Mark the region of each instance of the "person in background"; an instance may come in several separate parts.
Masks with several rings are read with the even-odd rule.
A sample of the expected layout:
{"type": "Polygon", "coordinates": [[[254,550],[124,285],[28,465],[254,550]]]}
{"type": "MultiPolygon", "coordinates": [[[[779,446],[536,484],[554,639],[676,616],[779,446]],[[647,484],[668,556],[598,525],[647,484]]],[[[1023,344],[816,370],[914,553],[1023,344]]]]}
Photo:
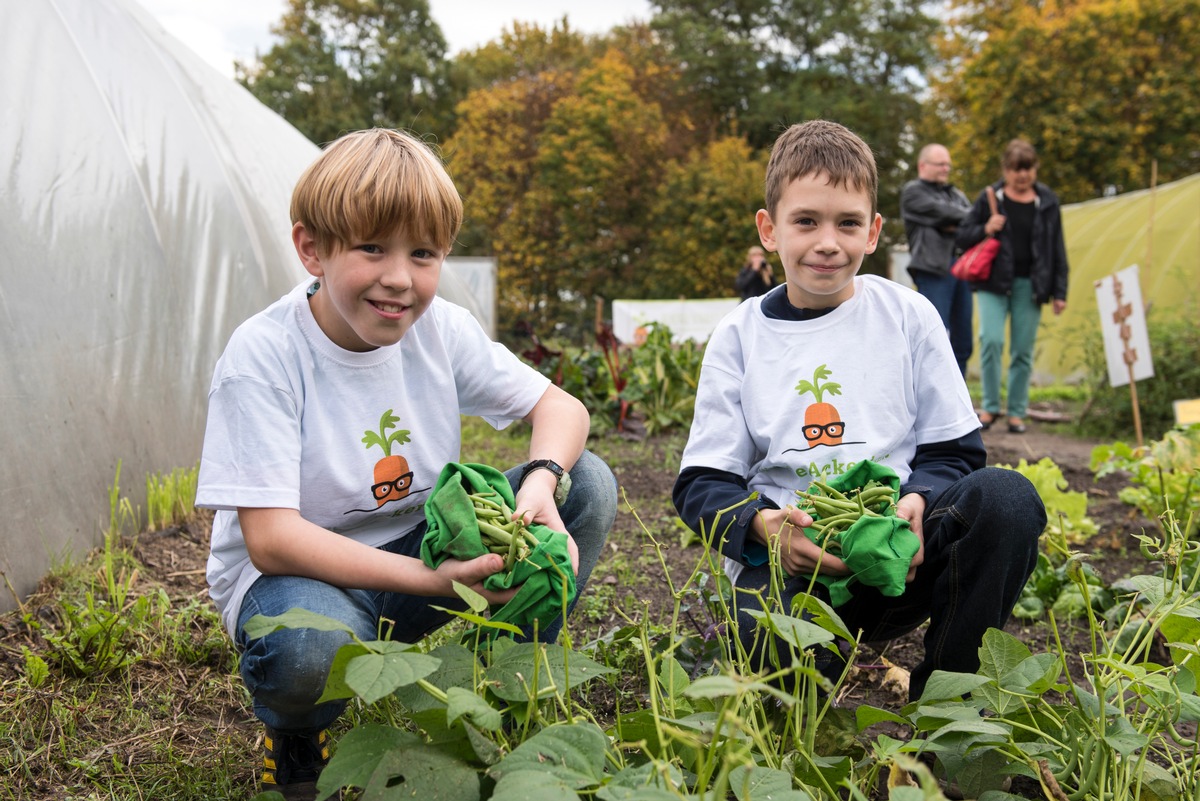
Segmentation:
{"type": "Polygon", "coordinates": [[[1054,192],[1037,180],[1038,156],[1030,142],[1020,138],[1009,141],[1001,157],[1002,179],[994,184],[999,212],[993,216],[984,190],[958,228],[957,244],[965,250],[990,235],[996,236],[1001,244],[987,281],[971,283],[977,297],[980,319],[980,360],[983,406],[978,418],[986,430],[1001,416],[1001,370],[1007,323],[1010,333],[1007,384],[1007,429],[1012,433],[1024,433],[1035,342],[1044,304],[1051,303],[1054,314],[1061,314],[1066,305],[1069,270],[1062,229],[1060,202],[1054,192]]]}
{"type": "MultiPolygon", "coordinates": [[[[868,459],[893,470],[900,484],[896,516],[907,521],[918,543],[899,597],[885,596],[873,586],[856,585],[852,599],[835,609],[852,632],[861,631],[864,643],[896,638],[928,622],[923,659],[910,676],[909,699],[917,700],[934,669],[975,673],[984,632],[1004,625],[1035,564],[1047,513],[1034,485],[1017,471],[988,466],[980,426],[937,312],[918,294],[880,276],[858,274],[865,256],[876,249],[883,220],[876,210],[878,177],[871,149],[858,136],[835,122],[815,120],[789,127],[774,144],[767,168],[765,206],[755,218],[765,249],[778,253],[787,281],[764,296],[742,302],[719,322],[706,347],[695,402],[695,414],[672,497],[683,522],[695,533],[716,532],[711,546],[722,554],[737,606],[736,637],[775,669],[785,669],[786,642],[758,650],[754,615],[776,582],[768,552],[774,551],[785,575],[779,591],[786,615],[797,595],[808,591],[814,573],[843,577],[852,572],[836,554],[824,551],[801,531],[814,520],[797,506],[797,492],[868,459]]],[[[835,658],[827,649],[819,649],[817,665],[828,676],[835,658]]]]}
{"type": "Polygon", "coordinates": [[[762,295],[771,289],[775,284],[771,267],[763,249],[758,246],[752,246],[747,253],[747,260],[738,273],[735,280],[735,287],[743,300],[762,295]]]}
{"type": "Polygon", "coordinates": [[[967,362],[973,351],[973,301],[969,285],[949,273],[956,253],[956,233],[959,224],[970,209],[971,203],[964,193],[948,181],[952,164],[948,149],[939,144],[928,144],[919,152],[917,165],[918,177],[902,186],[900,206],[910,253],[909,272],[919,293],[928,298],[937,310],[949,335],[952,349],[961,374],[966,377],[967,362]]]}
{"type": "MultiPolygon", "coordinates": [[[[490,338],[468,312],[436,295],[441,267],[462,222],[462,200],[438,158],[424,143],[401,131],[377,129],[346,134],[326,148],[300,178],[292,195],[292,240],[308,278],[235,330],[213,373],[196,504],[215,511],[207,573],[211,596],[240,654],[239,667],[257,716],[265,726],[262,784],[289,799],[315,798],[315,783],[329,756],[326,730],[343,712],[345,700],[320,702],[336,653],[352,639],[346,632],[287,627],[252,639],[244,627],[256,615],[276,616],[296,607],[337,619],[367,642],[383,636],[411,644],[453,619],[444,609],[464,609],[452,584],[468,585],[493,604],[505,603],[515,591],[488,592],[483,579],[504,569],[497,553],[428,567],[419,556],[426,523],[423,509],[444,466],[459,459],[462,415],[481,416],[497,429],[521,419],[530,425],[528,461],[507,471],[518,516],[566,533],[579,593],[596,563],[616,514],[616,480],[602,460],[585,449],[590,417],[584,406],[490,338]]],[[[562,614],[538,622],[542,641],[553,641],[562,624],[562,614]]]]}

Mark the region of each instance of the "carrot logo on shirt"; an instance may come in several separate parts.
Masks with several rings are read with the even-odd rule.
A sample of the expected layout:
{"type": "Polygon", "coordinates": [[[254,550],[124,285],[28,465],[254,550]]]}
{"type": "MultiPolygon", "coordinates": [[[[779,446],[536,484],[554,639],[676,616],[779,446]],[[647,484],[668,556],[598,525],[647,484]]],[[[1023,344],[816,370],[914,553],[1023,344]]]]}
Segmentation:
{"type": "Polygon", "coordinates": [[[389,431],[400,421],[390,408],[381,416],[379,431],[366,430],[362,441],[368,449],[378,445],[384,452],[385,456],[375,464],[372,491],[378,507],[392,500],[398,500],[408,495],[411,489],[413,477],[406,458],[391,453],[393,444],[402,445],[410,442],[410,432],[406,430],[389,431]]]}
{"type": "Polygon", "coordinates": [[[845,426],[836,407],[821,400],[825,395],[836,396],[841,394],[840,384],[824,380],[832,374],[823,363],[814,373],[812,381],[801,380],[794,389],[802,396],[809,393],[814,395],[816,402],[809,405],[805,411],[802,432],[810,448],[823,444],[833,446],[842,444],[845,426]]]}

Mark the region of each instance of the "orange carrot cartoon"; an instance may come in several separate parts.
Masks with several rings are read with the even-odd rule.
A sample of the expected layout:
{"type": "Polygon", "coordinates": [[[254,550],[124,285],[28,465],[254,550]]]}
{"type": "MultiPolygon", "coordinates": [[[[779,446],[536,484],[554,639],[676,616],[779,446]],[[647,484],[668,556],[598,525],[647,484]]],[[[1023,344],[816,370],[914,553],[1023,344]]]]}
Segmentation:
{"type": "Polygon", "coordinates": [[[823,381],[832,374],[824,363],[815,370],[812,382],[803,379],[794,387],[801,396],[811,392],[817,401],[806,408],[803,429],[804,437],[812,447],[819,444],[834,445],[841,444],[845,426],[836,407],[821,400],[824,395],[836,396],[841,394],[840,385],[836,383],[823,381]]]}
{"type": "Polygon", "coordinates": [[[409,494],[413,477],[405,458],[391,453],[392,443],[402,445],[408,443],[410,439],[409,430],[399,430],[388,433],[388,429],[394,428],[399,421],[390,408],[382,414],[378,432],[367,430],[362,441],[368,449],[376,445],[383,449],[385,456],[377,462],[374,468],[374,480],[372,491],[378,507],[391,500],[398,500],[409,494]]]}

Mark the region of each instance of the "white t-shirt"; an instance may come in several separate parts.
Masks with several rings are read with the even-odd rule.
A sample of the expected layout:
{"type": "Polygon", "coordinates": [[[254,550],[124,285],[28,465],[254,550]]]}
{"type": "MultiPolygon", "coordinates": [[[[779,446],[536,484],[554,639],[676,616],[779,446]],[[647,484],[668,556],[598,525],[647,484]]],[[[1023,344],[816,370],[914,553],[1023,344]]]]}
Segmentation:
{"type": "Polygon", "coordinates": [[[460,460],[461,414],[479,415],[498,429],[527,415],[545,391],[550,381],[489,338],[468,311],[438,297],[397,344],[361,353],[344,350],[330,341],[316,323],[306,298],[311,279],[241,325],[233,334],[216,367],[211,388],[196,504],[216,510],[207,573],[211,596],[232,635],[244,594],[260,574],[250,562],[236,511],[238,507],[298,509],[304,519],[374,547],[406,534],[424,519],[424,504],[445,464],[460,460]]]}
{"type": "MultiPolygon", "coordinates": [[[[770,319],[761,312],[763,296],[743,302],[717,325],[706,347],[693,421],[680,468],[705,467],[748,477],[750,488],[781,507],[797,504],[796,491],[805,489],[813,477],[828,480],[864,458],[891,467],[905,483],[917,445],[957,439],[978,428],[978,422],[940,317],[928,300],[914,291],[875,275],[856,276],[854,296],[828,314],[805,321],[770,319]],[[804,435],[806,424],[841,424],[819,432],[811,441],[804,435]]],[[[734,580],[742,566],[726,559],[726,569],[734,580]]]]}

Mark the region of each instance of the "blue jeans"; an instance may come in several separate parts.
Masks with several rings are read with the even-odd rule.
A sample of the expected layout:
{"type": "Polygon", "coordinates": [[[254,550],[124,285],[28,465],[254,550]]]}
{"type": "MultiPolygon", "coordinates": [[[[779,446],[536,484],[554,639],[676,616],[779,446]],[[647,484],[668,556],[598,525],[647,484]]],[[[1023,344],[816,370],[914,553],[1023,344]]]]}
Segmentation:
{"type": "Polygon", "coordinates": [[[972,326],[973,300],[969,284],[951,275],[939,275],[914,269],[911,274],[918,292],[930,300],[937,310],[949,335],[951,346],[961,373],[965,378],[967,362],[973,352],[973,330],[972,326]]]}
{"type": "MultiPolygon", "coordinates": [[[[450,615],[433,607],[465,609],[461,599],[411,596],[399,593],[339,588],[314,579],[292,576],[262,576],[250,587],[239,612],[236,645],[241,652],[240,673],[253,699],[254,714],[267,726],[286,734],[310,734],[329,727],[345,709],[345,701],[315,703],[322,693],[337,649],[352,641],[346,633],[286,628],[250,642],[244,633],[244,625],[256,613],[274,617],[296,606],[339,620],[353,629],[359,638],[368,641],[387,637],[397,641],[414,643],[451,620],[450,615]],[[380,632],[381,625],[391,626],[390,631],[380,632]]],[[[616,515],[617,483],[606,463],[587,450],[571,470],[572,487],[560,513],[580,552],[576,599],[582,593],[601,552],[616,515]]],[[[381,547],[385,550],[417,558],[425,528],[423,522],[416,530],[381,547]]],[[[562,627],[562,617],[541,628],[538,640],[553,643],[562,627]]],[[[524,464],[505,472],[514,489],[524,464]]]]}
{"type": "MultiPolygon", "coordinates": [[[[1047,522],[1046,510],[1034,486],[1017,471],[989,466],[970,474],[953,484],[927,507],[923,521],[925,559],[901,597],[886,597],[874,588],[857,583],[852,586],[853,598],[836,610],[851,632],[861,632],[862,642],[881,642],[901,636],[930,621],[924,639],[925,657],[910,675],[910,700],[918,700],[933,670],[975,673],[980,665],[978,651],[987,628],[1002,628],[1037,562],[1038,540],[1047,522]]],[[[735,592],[739,638],[748,652],[754,649],[755,621],[745,610],[759,608],[758,600],[748,592],[735,592]]],[[[738,578],[737,590],[758,590],[767,595],[770,567],[747,568],[738,578]]],[[[792,598],[808,588],[809,576],[787,578],[782,591],[785,610],[790,610],[792,598]]],[[[781,639],[776,643],[779,654],[788,654],[788,646],[781,639]]],[[[754,653],[764,653],[761,643],[754,653]]]]}
{"type": "Polygon", "coordinates": [[[1009,323],[1009,351],[1010,361],[1007,379],[1007,414],[1012,417],[1026,417],[1035,341],[1040,322],[1041,306],[1034,301],[1030,278],[1014,278],[1010,294],[1004,295],[983,291],[977,293],[980,317],[980,358],[983,410],[996,417],[1001,411],[1000,390],[1006,319],[1009,323]]]}

